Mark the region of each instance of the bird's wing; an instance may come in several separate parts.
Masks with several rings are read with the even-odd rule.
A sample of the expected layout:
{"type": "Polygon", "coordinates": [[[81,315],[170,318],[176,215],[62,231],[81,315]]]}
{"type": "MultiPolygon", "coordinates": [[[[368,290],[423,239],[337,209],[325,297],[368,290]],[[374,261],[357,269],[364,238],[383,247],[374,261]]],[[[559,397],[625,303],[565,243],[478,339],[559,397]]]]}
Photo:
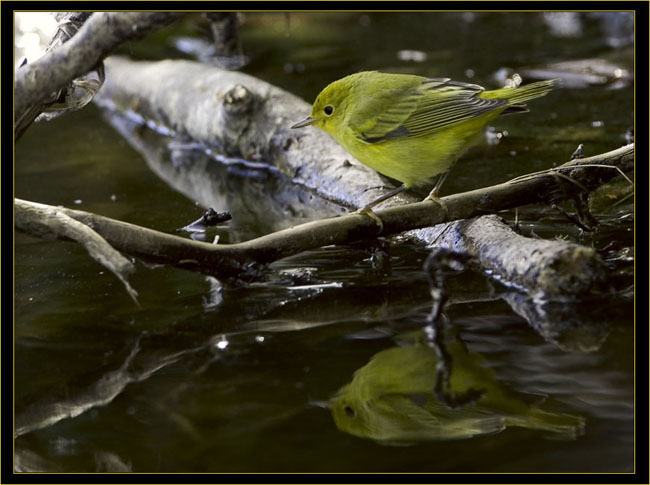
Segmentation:
{"type": "Polygon", "coordinates": [[[357,137],[366,142],[371,143],[404,136],[403,122],[415,111],[422,95],[417,91],[421,81],[414,77],[414,81],[403,85],[388,85],[380,84],[375,80],[364,83],[365,91],[363,96],[359,95],[354,108],[346,121],[347,125],[357,137]]]}
{"type": "Polygon", "coordinates": [[[501,99],[485,99],[478,96],[484,89],[477,85],[453,81],[444,78],[425,80],[414,89],[398,97],[394,97],[381,115],[371,118],[372,124],[368,123],[367,118],[365,125],[354,125],[354,119],[350,119],[350,124],[359,138],[366,143],[376,143],[392,139],[420,136],[437,132],[456,124],[508,105],[508,101],[501,99]]]}

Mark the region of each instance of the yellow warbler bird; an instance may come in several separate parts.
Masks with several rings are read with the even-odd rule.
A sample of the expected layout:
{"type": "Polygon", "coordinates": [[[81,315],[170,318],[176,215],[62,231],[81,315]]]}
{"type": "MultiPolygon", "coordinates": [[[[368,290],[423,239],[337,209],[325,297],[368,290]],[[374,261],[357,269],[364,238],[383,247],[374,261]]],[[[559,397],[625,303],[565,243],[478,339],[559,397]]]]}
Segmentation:
{"type": "Polygon", "coordinates": [[[328,85],[317,97],[309,117],[290,128],[298,128],[313,125],[327,132],[351,154],[364,164],[380,173],[402,182],[402,186],[371,202],[360,211],[372,216],[371,207],[410,187],[430,184],[435,176],[441,175],[427,199],[439,202],[437,194],[448,172],[457,160],[476,138],[486,124],[502,114],[527,112],[524,102],[545,95],[559,83],[558,79],[536,82],[525,86],[486,91],[479,85],[453,81],[447,78],[428,78],[415,75],[395,74],[367,71],[350,75],[328,85]]]}

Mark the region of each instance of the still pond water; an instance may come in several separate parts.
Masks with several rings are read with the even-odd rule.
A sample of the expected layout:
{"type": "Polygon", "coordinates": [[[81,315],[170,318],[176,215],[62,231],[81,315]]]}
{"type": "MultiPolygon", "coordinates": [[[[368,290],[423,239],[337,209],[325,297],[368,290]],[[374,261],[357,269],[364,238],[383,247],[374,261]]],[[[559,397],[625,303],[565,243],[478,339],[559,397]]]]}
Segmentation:
{"type": "MultiPolygon", "coordinates": [[[[381,251],[367,246],[322,248],[271,264],[258,281],[234,285],[182,270],[138,264],[130,283],[139,293],[140,309],[132,302],[118,280],[73,243],[44,241],[17,232],[15,242],[15,465],[19,471],[100,472],[626,472],[634,471],[634,326],[632,300],[633,203],[631,199],[598,216],[602,223],[594,233],[584,233],[551,208],[528,208],[519,212],[521,231],[594,245],[611,264],[615,291],[598,317],[576,315],[590,341],[559,344],[543,338],[505,302],[510,291],[475,269],[448,276],[449,353],[453,355],[452,386],[484,386],[493,403],[448,410],[424,391],[435,383],[435,353],[422,341],[431,298],[423,265],[428,249],[394,238],[381,251]]],[[[561,90],[533,103],[530,113],[496,120],[490,133],[453,171],[442,193],[471,189],[563,163],[581,142],[587,156],[623,146],[633,124],[633,51],[631,14],[373,13],[245,14],[241,28],[244,70],[311,101],[324,85],[351,72],[370,69],[446,77],[497,88],[510,73],[546,69],[572,80],[561,90]],[[560,68],[549,64],[576,61],[560,68]]],[[[15,196],[29,200],[80,209],[172,233],[198,217],[203,208],[153,173],[143,154],[118,133],[101,110],[92,104],[81,111],[29,129],[16,147],[15,196]]],[[[294,221],[259,210],[264,198],[242,201],[240,193],[276,184],[269,176],[225,168],[212,161],[220,189],[218,210],[232,210],[234,221],[216,230],[223,242],[247,240],[294,221]]],[[[125,54],[181,57],[165,30],[146,42],[128,44],[125,54]]],[[[172,27],[174,36],[206,35],[207,27],[196,16],[172,27]]]]}

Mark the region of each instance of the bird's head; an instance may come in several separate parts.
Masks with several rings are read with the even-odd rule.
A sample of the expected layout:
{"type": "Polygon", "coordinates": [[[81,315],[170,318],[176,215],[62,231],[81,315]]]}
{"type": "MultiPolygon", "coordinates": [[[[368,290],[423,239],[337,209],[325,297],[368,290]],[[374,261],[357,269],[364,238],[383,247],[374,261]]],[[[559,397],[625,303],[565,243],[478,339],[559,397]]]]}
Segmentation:
{"type": "Polygon", "coordinates": [[[333,135],[342,126],[345,113],[347,108],[349,95],[349,89],[344,82],[346,78],[333,82],[321,91],[313,104],[310,116],[304,120],[292,126],[291,128],[301,128],[309,125],[313,125],[333,135]]]}

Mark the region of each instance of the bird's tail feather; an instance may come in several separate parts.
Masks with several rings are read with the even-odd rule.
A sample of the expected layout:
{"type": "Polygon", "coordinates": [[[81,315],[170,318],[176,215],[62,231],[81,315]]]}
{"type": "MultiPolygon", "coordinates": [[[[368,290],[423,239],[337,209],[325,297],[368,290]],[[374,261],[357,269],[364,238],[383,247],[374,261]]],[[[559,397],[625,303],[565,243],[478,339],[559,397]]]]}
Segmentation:
{"type": "Polygon", "coordinates": [[[525,102],[545,95],[554,88],[560,86],[560,78],[556,79],[541,81],[514,88],[506,88],[489,91],[482,93],[482,97],[489,99],[507,99],[509,106],[520,104],[525,102]]]}

